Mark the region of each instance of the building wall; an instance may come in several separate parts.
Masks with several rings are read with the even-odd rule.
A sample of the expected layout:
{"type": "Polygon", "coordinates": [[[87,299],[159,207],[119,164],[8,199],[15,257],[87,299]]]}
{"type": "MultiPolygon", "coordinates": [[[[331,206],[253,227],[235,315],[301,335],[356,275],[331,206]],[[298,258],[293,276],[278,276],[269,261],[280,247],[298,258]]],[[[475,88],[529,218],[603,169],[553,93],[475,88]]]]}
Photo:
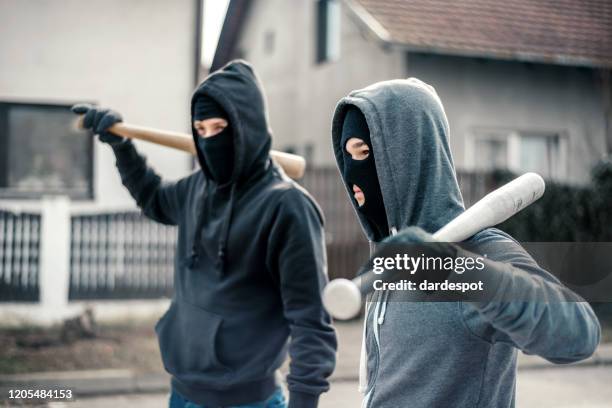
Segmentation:
{"type": "Polygon", "coordinates": [[[342,1],[340,58],[336,61],[317,65],[315,61],[315,2],[309,0],[297,1],[267,0],[253,4],[241,33],[237,54],[251,62],[260,76],[265,87],[269,104],[270,123],[274,133],[274,147],[281,149],[291,147],[301,154],[307,153],[305,147],[309,144],[314,145],[313,157],[309,157],[310,163],[317,165],[334,164],[330,143],[330,125],[336,101],[351,91],[381,80],[415,76],[433,85],[443,99],[451,127],[451,145],[458,168],[471,169],[473,165],[466,156],[468,137],[478,128],[501,128],[524,131],[558,132],[567,139],[567,158],[566,181],[580,183],[588,181],[590,168],[605,152],[605,126],[602,99],[593,70],[588,69],[435,55],[409,54],[399,47],[385,48],[342,1]],[[274,50],[266,54],[266,33],[274,33],[274,50]]]}
{"type": "Polygon", "coordinates": [[[356,16],[341,2],[341,23],[340,57],[337,61],[320,64],[315,63],[315,43],[316,35],[315,2],[310,0],[294,1],[276,0],[254,1],[237,47],[238,54],[253,64],[264,85],[268,101],[269,114],[275,148],[282,149],[290,147],[300,154],[308,154],[306,146],[312,144],[313,150],[308,163],[318,165],[335,163],[331,147],[331,121],[336,103],[353,89],[367,86],[374,82],[403,76],[405,71],[405,61],[401,53],[385,51],[376,41],[366,39],[371,35],[366,28],[356,22],[356,16]],[[266,35],[274,35],[274,50],[266,53],[266,35]]]}
{"type": "Polygon", "coordinates": [[[457,167],[470,169],[475,164],[466,157],[468,137],[479,128],[501,128],[526,131],[538,131],[558,133],[567,136],[567,181],[574,183],[588,182],[591,166],[605,154],[605,125],[602,94],[598,86],[594,70],[580,68],[444,56],[409,54],[407,58],[407,75],[417,77],[434,86],[444,103],[451,130],[451,144],[457,167]]]}
{"type": "MultiPolygon", "coordinates": [[[[180,131],[189,131],[189,100],[194,87],[196,15],[196,0],[167,1],[163,0],[94,0],[85,2],[76,0],[38,0],[34,1],[0,0],[0,101],[21,101],[71,103],[81,101],[92,101],[115,109],[122,113],[127,122],[180,131]]],[[[133,201],[122,185],[114,164],[114,157],[109,147],[96,142],[94,153],[94,195],[96,204],[118,204],[133,205],[133,201]]],[[[152,165],[166,178],[175,179],[187,174],[191,167],[191,158],[184,154],[144,143],[137,143],[139,150],[145,153],[152,165]]]]}

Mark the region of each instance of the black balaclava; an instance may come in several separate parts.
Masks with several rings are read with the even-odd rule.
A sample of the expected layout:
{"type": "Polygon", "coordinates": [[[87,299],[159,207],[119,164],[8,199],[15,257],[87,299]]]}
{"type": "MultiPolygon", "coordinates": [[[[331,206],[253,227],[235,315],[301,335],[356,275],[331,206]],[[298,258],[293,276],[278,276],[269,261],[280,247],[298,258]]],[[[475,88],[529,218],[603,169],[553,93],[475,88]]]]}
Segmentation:
{"type": "Polygon", "coordinates": [[[231,179],[234,161],[234,151],[231,126],[227,114],[219,104],[211,98],[203,96],[196,100],[194,106],[194,114],[193,119],[199,121],[211,118],[222,118],[228,121],[228,126],[216,135],[209,137],[198,137],[197,141],[198,147],[204,156],[205,164],[214,180],[220,185],[225,184],[231,179]]]}
{"type": "Polygon", "coordinates": [[[361,110],[353,106],[348,108],[344,120],[342,129],[341,144],[344,153],[343,174],[347,184],[352,191],[353,185],[357,185],[363,192],[365,199],[365,203],[359,207],[354,197],[352,197],[358,207],[358,209],[367,219],[375,232],[375,240],[378,241],[388,235],[388,224],[382,195],[376,169],[375,162],[369,129],[365,118],[361,110]],[[346,144],[349,139],[354,137],[362,140],[369,146],[369,154],[367,158],[362,160],[354,160],[346,149],[346,144]]]}

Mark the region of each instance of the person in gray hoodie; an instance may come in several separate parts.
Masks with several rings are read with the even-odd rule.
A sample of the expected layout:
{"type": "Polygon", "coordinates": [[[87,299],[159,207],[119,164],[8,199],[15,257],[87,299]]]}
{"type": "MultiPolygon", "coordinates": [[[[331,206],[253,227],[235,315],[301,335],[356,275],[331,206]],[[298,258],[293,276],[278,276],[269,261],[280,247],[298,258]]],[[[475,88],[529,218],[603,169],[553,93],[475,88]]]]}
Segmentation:
{"type": "MultiPolygon", "coordinates": [[[[472,302],[464,301],[448,302],[404,301],[396,291],[377,291],[367,299],[365,319],[360,388],[364,395],[362,407],[390,408],[475,407],[515,407],[517,350],[538,355],[554,363],[568,363],[590,357],[600,341],[600,326],[591,308],[535,262],[531,256],[510,236],[495,228],[487,228],[467,240],[473,247],[488,255],[485,271],[490,292],[488,298],[472,302]],[[508,301],[515,294],[529,294],[529,298],[541,301],[508,301]]],[[[459,189],[449,144],[449,127],[443,106],[433,87],[415,78],[380,82],[352,92],[338,102],[332,122],[332,144],[341,176],[364,232],[370,242],[393,241],[395,231],[405,241],[421,243],[434,240],[429,233],[434,232],[464,211],[463,199],[459,189]]],[[[421,300],[427,300],[428,294],[421,293],[421,300]]]]}

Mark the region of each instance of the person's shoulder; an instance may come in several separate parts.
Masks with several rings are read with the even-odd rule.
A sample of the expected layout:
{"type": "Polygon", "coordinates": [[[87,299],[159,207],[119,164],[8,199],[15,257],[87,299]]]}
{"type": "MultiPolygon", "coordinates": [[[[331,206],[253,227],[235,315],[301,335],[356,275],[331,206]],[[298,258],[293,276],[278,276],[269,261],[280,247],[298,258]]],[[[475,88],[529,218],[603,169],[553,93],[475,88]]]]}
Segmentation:
{"type": "Polygon", "coordinates": [[[191,181],[204,178],[204,175],[200,168],[196,168],[192,170],[191,173],[185,176],[184,179],[190,180],[191,181]]]}
{"type": "Polygon", "coordinates": [[[202,179],[205,178],[202,171],[198,167],[189,174],[184,176],[177,181],[177,183],[181,188],[186,189],[191,189],[195,186],[202,183],[202,179]]]}
{"type": "Polygon", "coordinates": [[[469,242],[479,244],[485,244],[505,242],[519,244],[512,236],[501,230],[496,228],[490,227],[483,230],[475,234],[467,240],[469,242]]]}
{"type": "Polygon", "coordinates": [[[509,234],[497,228],[487,228],[472,236],[466,243],[466,249],[482,254],[486,254],[487,258],[496,261],[510,263],[518,267],[538,273],[541,269],[528,251],[513,237],[509,234]]]}
{"type": "Polygon", "coordinates": [[[307,199],[310,195],[305,188],[304,188],[295,181],[288,178],[273,178],[271,183],[268,184],[267,189],[267,193],[273,200],[286,203],[307,199]]]}
{"type": "Polygon", "coordinates": [[[274,201],[278,203],[279,207],[293,212],[302,214],[309,211],[314,211],[320,219],[322,224],[324,221],[323,213],[319,205],[311,194],[303,187],[293,180],[287,179],[282,179],[277,181],[270,186],[270,195],[273,197],[274,201]]]}

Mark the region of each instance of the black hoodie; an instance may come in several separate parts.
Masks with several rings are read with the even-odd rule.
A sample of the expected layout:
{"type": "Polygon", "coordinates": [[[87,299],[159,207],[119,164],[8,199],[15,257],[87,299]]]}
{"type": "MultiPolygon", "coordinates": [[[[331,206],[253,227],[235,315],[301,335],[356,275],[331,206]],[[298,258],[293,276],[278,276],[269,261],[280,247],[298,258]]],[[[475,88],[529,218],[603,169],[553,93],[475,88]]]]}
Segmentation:
{"type": "Polygon", "coordinates": [[[196,90],[192,100],[201,95],[209,96],[219,103],[227,113],[233,130],[235,160],[231,182],[221,186],[212,181],[203,155],[197,151],[201,169],[174,183],[163,182],[129,142],[114,147],[118,167],[124,184],[147,216],[159,222],[179,226],[174,275],[175,294],[169,309],[156,326],[164,367],[172,375],[172,386],[188,400],[207,405],[238,405],[266,399],[276,388],[275,373],[286,358],[287,348],[291,357],[290,370],[287,380],[290,393],[290,407],[315,407],[320,393],[330,388],[327,380],[335,367],[336,336],[329,317],[322,305],[320,294],[327,280],[322,213],[308,193],[285,175],[269,158],[271,139],[262,91],[252,68],[243,61],[235,61],[208,76],[196,90]]]}

